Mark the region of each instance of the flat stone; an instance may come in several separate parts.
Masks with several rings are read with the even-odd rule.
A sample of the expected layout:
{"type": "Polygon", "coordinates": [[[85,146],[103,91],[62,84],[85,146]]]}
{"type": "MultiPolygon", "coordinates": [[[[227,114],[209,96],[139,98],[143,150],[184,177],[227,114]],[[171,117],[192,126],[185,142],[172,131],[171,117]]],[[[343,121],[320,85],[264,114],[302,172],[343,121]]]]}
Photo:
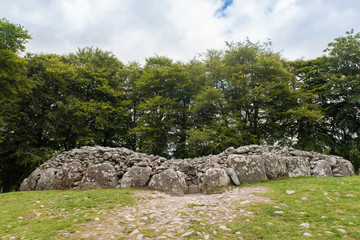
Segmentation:
{"type": "Polygon", "coordinates": [[[301,226],[307,229],[309,229],[310,226],[309,223],[302,223],[298,226],[301,226]]]}
{"type": "Polygon", "coordinates": [[[186,237],[189,236],[194,233],[194,231],[191,231],[187,232],[181,235],[182,237],[186,237]]]}
{"type": "Polygon", "coordinates": [[[296,192],[293,190],[286,190],[286,192],[288,195],[293,194],[296,192]]]}
{"type": "Polygon", "coordinates": [[[134,229],[130,234],[131,236],[134,235],[138,234],[140,231],[138,229],[134,229]]]}
{"type": "Polygon", "coordinates": [[[219,226],[219,229],[226,230],[226,231],[230,231],[231,229],[223,225],[219,226]]]}

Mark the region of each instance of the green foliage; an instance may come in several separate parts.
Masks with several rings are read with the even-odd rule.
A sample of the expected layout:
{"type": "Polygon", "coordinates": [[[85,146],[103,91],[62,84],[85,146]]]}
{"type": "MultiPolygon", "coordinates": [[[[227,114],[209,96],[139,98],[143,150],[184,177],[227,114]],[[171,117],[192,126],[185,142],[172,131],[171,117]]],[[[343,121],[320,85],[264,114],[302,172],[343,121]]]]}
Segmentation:
{"type": "Polygon", "coordinates": [[[14,24],[8,21],[8,20],[4,18],[0,20],[0,50],[6,50],[8,49],[15,53],[19,51],[24,51],[25,49],[25,45],[31,37],[28,33],[28,30],[24,29],[24,27],[20,25],[14,24]]]}

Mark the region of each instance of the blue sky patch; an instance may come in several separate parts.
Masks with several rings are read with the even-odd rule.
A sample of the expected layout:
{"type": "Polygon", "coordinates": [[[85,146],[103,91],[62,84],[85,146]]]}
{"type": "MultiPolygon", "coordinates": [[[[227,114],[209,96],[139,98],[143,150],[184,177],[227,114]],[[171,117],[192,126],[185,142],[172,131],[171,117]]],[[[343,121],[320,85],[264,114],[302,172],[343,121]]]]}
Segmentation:
{"type": "Polygon", "coordinates": [[[233,0],[222,0],[222,6],[218,9],[217,10],[215,13],[215,16],[220,17],[224,17],[226,16],[225,11],[233,2],[233,0]]]}

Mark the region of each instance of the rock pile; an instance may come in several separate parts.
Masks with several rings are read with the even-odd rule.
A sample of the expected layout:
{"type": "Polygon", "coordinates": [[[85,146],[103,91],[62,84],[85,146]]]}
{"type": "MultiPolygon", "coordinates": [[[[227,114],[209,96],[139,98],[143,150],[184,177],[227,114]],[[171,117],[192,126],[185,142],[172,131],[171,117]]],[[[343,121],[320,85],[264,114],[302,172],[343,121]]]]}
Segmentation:
{"type": "Polygon", "coordinates": [[[250,145],[237,148],[229,148],[220,154],[190,159],[167,159],[157,156],[138,153],[125,148],[93,147],[84,147],[65,152],[47,161],[30,174],[22,183],[20,190],[80,189],[103,188],[133,188],[147,186],[174,195],[181,195],[189,193],[207,193],[215,188],[228,185],[232,182],[237,185],[254,181],[271,180],[286,177],[311,176],[326,176],[331,177],[350,176],[354,175],[353,165],[348,161],[338,156],[319,154],[320,153],[301,151],[286,147],[250,145]]]}

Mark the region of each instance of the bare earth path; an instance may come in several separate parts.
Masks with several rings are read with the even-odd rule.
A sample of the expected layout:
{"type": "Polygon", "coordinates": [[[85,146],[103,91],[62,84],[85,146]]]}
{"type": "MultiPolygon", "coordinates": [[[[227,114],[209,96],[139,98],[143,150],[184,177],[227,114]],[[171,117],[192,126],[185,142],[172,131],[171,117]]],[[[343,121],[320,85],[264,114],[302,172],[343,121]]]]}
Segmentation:
{"type": "Polygon", "coordinates": [[[210,195],[194,194],[178,197],[168,195],[158,191],[140,190],[136,190],[136,195],[140,196],[139,203],[134,206],[126,207],[119,207],[114,209],[109,213],[100,213],[98,218],[91,222],[84,224],[82,231],[71,234],[65,234],[66,238],[79,239],[179,239],[190,238],[194,236],[204,239],[211,239],[211,233],[192,230],[189,225],[198,225],[197,229],[213,229],[231,230],[226,228],[225,224],[231,221],[240,215],[251,215],[254,213],[241,209],[246,205],[253,202],[269,202],[270,200],[264,197],[254,195],[254,193],[262,193],[270,190],[265,187],[260,186],[258,187],[232,188],[227,190],[223,193],[210,195]]]}

